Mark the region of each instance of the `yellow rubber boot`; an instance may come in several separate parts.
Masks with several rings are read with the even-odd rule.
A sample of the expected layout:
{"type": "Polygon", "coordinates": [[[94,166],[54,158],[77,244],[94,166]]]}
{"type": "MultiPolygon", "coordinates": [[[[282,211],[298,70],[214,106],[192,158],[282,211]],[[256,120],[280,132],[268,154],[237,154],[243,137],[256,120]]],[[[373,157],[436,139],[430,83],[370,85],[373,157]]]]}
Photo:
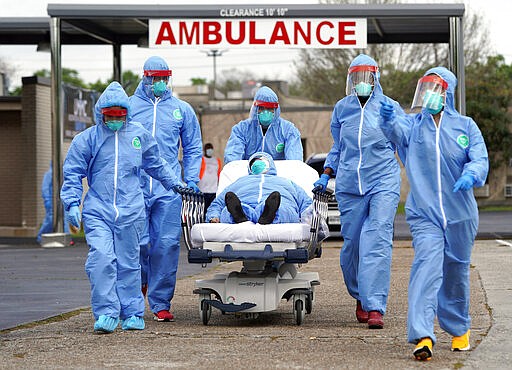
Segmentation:
{"type": "Polygon", "coordinates": [[[433,353],[433,346],[432,341],[431,339],[427,337],[428,338],[423,338],[419,341],[414,350],[413,354],[416,360],[421,361],[427,361],[431,360],[433,353]]]}
{"type": "Polygon", "coordinates": [[[468,351],[470,348],[470,340],[469,342],[470,335],[470,331],[469,329],[466,333],[461,336],[454,336],[452,339],[452,343],[451,350],[454,351],[468,351]]]}

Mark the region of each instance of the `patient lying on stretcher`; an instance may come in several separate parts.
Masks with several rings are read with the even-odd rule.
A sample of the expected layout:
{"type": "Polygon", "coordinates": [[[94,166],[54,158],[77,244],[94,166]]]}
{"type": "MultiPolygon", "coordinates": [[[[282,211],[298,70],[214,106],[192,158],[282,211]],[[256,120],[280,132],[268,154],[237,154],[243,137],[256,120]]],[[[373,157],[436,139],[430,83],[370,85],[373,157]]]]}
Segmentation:
{"type": "Polygon", "coordinates": [[[312,200],[305,191],[291,180],[278,176],[274,162],[271,156],[263,152],[257,152],[251,156],[248,163],[249,169],[249,174],[240,178],[225,188],[209,206],[206,216],[206,221],[212,223],[240,223],[249,221],[261,224],[284,223],[299,223],[304,215],[307,208],[312,204],[312,200]]]}

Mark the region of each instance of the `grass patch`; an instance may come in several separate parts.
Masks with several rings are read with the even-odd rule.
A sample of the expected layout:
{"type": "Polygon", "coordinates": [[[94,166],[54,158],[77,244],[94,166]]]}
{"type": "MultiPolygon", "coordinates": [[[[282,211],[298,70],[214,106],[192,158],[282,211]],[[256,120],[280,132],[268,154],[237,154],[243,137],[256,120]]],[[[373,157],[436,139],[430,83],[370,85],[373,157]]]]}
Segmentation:
{"type": "Polygon", "coordinates": [[[497,212],[495,211],[501,212],[505,212],[512,211],[512,206],[504,206],[506,205],[501,206],[497,205],[499,206],[487,206],[479,207],[479,211],[484,212],[492,212],[490,211],[497,212]]]}
{"type": "Polygon", "coordinates": [[[396,214],[400,214],[401,215],[405,214],[405,203],[400,202],[398,205],[397,211],[396,214]]]}
{"type": "Polygon", "coordinates": [[[24,324],[8,329],[0,330],[0,334],[5,334],[17,330],[31,328],[51,323],[64,321],[74,316],[76,316],[83,312],[91,310],[88,308],[82,308],[73,311],[61,314],[45,319],[24,324]]]}

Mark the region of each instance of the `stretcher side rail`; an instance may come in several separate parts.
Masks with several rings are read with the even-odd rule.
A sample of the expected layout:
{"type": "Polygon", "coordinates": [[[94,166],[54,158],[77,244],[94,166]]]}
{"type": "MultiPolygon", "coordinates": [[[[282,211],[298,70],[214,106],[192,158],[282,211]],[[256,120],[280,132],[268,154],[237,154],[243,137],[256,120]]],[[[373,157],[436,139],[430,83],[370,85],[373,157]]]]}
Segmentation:
{"type": "Polygon", "coordinates": [[[183,234],[185,243],[189,252],[189,263],[210,263],[214,257],[224,261],[263,260],[281,260],[291,263],[306,263],[309,259],[320,257],[321,253],[321,241],[319,238],[319,231],[322,220],[326,220],[327,214],[328,202],[329,194],[314,189],[313,193],[312,212],[309,230],[309,237],[306,245],[302,245],[282,251],[276,251],[272,249],[272,240],[267,240],[264,248],[242,250],[234,250],[230,243],[231,241],[226,241],[223,250],[217,251],[195,247],[192,242],[191,232],[192,228],[195,224],[204,222],[204,198],[201,194],[190,192],[183,192],[182,197],[183,201],[181,214],[183,234]]]}
{"type": "Polygon", "coordinates": [[[205,201],[203,193],[197,193],[190,189],[182,188],[178,191],[182,199],[182,206],[180,215],[184,241],[188,250],[192,249],[191,229],[194,224],[204,222],[205,214],[205,201]]]}

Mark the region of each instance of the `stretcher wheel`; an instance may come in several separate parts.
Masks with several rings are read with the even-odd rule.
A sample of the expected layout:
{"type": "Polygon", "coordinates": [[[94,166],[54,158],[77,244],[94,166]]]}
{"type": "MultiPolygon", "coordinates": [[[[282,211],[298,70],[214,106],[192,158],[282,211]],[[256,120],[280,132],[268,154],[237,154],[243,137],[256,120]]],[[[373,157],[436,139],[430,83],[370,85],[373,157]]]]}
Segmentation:
{"type": "Polygon", "coordinates": [[[200,294],[199,299],[199,312],[201,320],[204,325],[207,325],[212,313],[212,308],[210,304],[206,301],[211,299],[211,296],[207,294],[200,294]]]}
{"type": "Polygon", "coordinates": [[[313,299],[312,297],[313,293],[306,295],[305,304],[305,309],[307,314],[311,314],[313,307],[313,299]]]}
{"type": "Polygon", "coordinates": [[[304,305],[305,299],[305,295],[301,294],[294,296],[294,315],[296,323],[296,324],[300,326],[303,323],[305,315],[304,305]]]}

